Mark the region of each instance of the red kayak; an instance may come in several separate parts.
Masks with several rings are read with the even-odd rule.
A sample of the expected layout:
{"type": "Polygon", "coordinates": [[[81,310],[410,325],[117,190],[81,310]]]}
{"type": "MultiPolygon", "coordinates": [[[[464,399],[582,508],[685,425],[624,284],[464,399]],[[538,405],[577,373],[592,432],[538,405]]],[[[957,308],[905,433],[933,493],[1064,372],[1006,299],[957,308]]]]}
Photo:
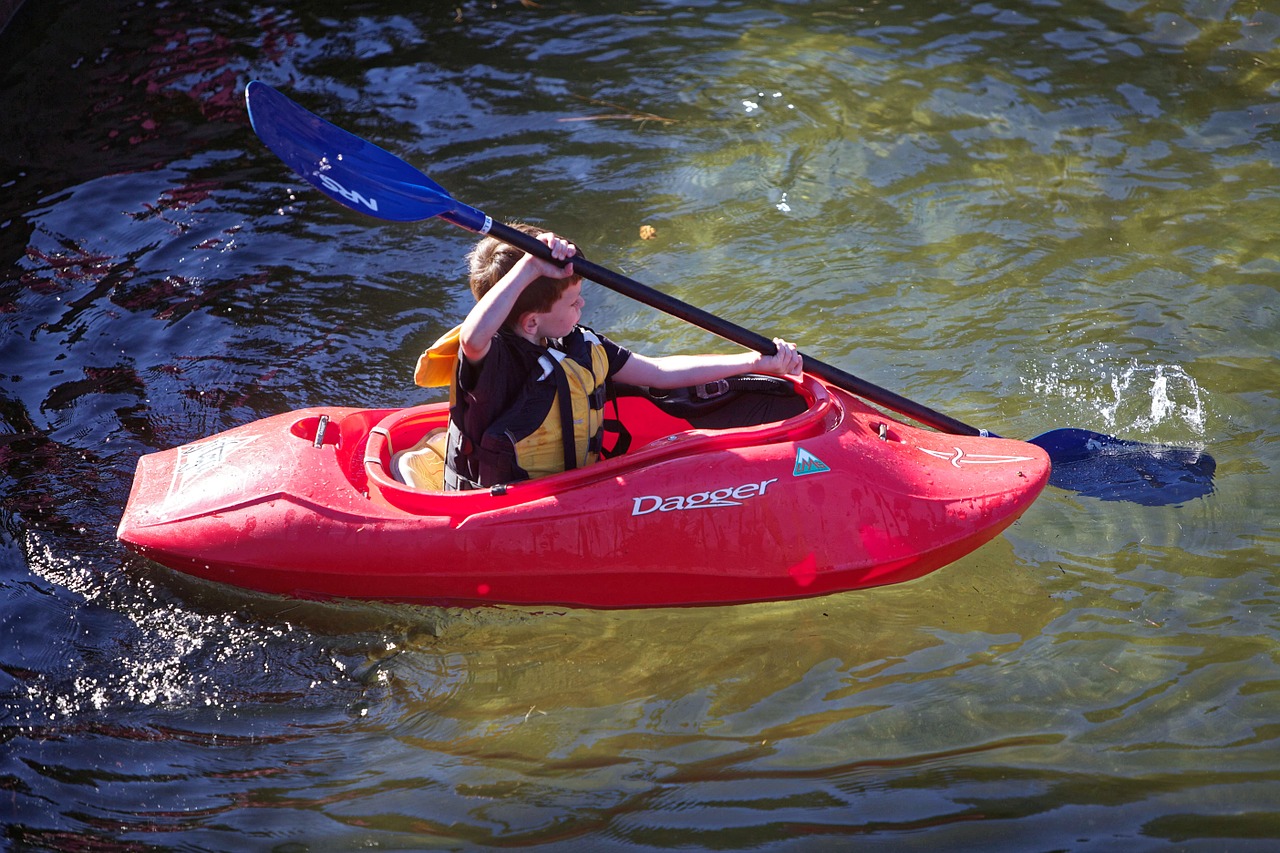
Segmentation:
{"type": "Polygon", "coordinates": [[[617,413],[632,435],[631,451],[583,469],[486,491],[449,493],[407,484],[393,474],[406,448],[424,449],[424,438],[447,423],[446,403],[394,410],[317,407],[278,415],[141,459],[118,535],[130,548],[172,569],[239,587],[297,597],[396,600],[440,605],[513,604],[616,608],[737,603],[802,597],[908,581],[954,561],[995,537],[1025,511],[1047,483],[1050,459],[1038,446],[1013,440],[950,435],[901,424],[840,390],[808,375],[800,382],[755,376],[679,393],[634,391],[617,399],[617,413]]]}

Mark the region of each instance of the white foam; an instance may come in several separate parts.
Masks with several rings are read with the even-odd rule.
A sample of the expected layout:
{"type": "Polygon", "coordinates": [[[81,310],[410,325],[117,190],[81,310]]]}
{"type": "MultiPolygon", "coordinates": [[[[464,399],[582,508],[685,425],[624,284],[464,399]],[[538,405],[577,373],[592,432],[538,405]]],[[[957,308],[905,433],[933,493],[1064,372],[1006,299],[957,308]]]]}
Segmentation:
{"type": "Polygon", "coordinates": [[[1114,432],[1137,433],[1164,431],[1170,440],[1200,440],[1205,434],[1206,414],[1203,391],[1196,381],[1180,364],[1143,364],[1134,358],[1118,366],[1107,366],[1108,358],[1082,357],[1075,360],[1062,359],[1050,363],[1050,374],[1023,379],[1042,397],[1070,400],[1072,413],[1078,416],[1091,411],[1097,415],[1096,423],[1075,424],[1114,432]]]}

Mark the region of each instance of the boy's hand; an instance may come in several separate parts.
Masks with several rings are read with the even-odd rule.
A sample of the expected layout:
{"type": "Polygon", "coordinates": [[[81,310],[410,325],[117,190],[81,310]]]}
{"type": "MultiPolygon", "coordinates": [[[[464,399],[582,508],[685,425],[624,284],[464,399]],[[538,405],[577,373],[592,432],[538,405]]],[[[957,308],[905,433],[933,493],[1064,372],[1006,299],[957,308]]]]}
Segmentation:
{"type": "Polygon", "coordinates": [[[760,360],[755,369],[759,372],[782,376],[791,376],[798,377],[802,374],[803,366],[803,359],[796,345],[779,338],[773,338],[777,351],[773,356],[765,356],[761,354],[760,360]]]}
{"type": "MultiPolygon", "coordinates": [[[[574,257],[577,253],[576,246],[551,232],[545,232],[538,235],[537,239],[551,249],[553,258],[560,261],[574,257]]],[[[546,277],[556,279],[569,278],[574,275],[572,263],[561,266],[526,255],[528,262],[536,264],[536,268],[539,274],[546,277]]]]}
{"type": "MultiPolygon", "coordinates": [[[[461,324],[459,342],[462,355],[474,365],[480,364],[488,354],[493,339],[502,327],[526,287],[540,277],[564,279],[574,276],[572,263],[561,266],[553,262],[525,253],[515,263],[500,279],[482,295],[461,324]]],[[[574,245],[550,232],[539,233],[536,238],[550,249],[553,258],[558,261],[565,261],[577,255],[574,245]]]]}

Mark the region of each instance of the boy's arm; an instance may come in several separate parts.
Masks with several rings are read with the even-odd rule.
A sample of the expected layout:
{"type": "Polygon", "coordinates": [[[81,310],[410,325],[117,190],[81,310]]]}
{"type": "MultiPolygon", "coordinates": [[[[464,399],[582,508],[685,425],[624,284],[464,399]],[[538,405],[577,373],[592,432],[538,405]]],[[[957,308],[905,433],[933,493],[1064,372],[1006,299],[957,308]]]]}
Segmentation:
{"type": "MultiPolygon", "coordinates": [[[[520,295],[529,284],[544,275],[554,278],[568,277],[573,274],[572,264],[561,267],[526,254],[474,305],[463,322],[460,331],[460,347],[464,356],[473,363],[480,363],[488,353],[494,337],[501,329],[520,295]]],[[[574,246],[550,233],[543,233],[537,238],[552,248],[554,257],[562,261],[577,253],[574,246]]]]}
{"type": "Polygon", "coordinates": [[[775,338],[777,353],[772,356],[749,352],[726,355],[680,355],[652,358],[633,353],[614,377],[625,384],[668,389],[707,383],[739,374],[751,372],[787,376],[799,376],[802,370],[802,358],[794,344],[775,338]]]}

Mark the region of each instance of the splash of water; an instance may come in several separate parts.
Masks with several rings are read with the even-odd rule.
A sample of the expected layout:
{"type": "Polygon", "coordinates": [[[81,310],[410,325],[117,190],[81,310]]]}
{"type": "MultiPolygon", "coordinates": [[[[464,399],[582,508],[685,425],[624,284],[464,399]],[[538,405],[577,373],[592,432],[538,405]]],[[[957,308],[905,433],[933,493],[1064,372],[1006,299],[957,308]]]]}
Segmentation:
{"type": "Polygon", "coordinates": [[[1082,376],[1078,370],[1084,363],[1076,361],[1062,366],[1057,360],[1050,365],[1051,374],[1022,379],[1039,396],[1070,401],[1073,414],[1094,413],[1098,419],[1096,424],[1079,424],[1108,431],[1129,434],[1167,433],[1170,440],[1181,442],[1195,442],[1204,439],[1207,414],[1202,390],[1195,380],[1182,366],[1174,364],[1144,364],[1134,359],[1118,367],[1108,367],[1091,356],[1082,376]]]}
{"type": "Polygon", "coordinates": [[[1205,413],[1201,389],[1180,365],[1141,365],[1136,362],[1111,375],[1112,400],[1103,410],[1111,427],[1128,427],[1140,430],[1152,430],[1170,421],[1179,421],[1191,429],[1198,438],[1204,435],[1205,413]]]}

